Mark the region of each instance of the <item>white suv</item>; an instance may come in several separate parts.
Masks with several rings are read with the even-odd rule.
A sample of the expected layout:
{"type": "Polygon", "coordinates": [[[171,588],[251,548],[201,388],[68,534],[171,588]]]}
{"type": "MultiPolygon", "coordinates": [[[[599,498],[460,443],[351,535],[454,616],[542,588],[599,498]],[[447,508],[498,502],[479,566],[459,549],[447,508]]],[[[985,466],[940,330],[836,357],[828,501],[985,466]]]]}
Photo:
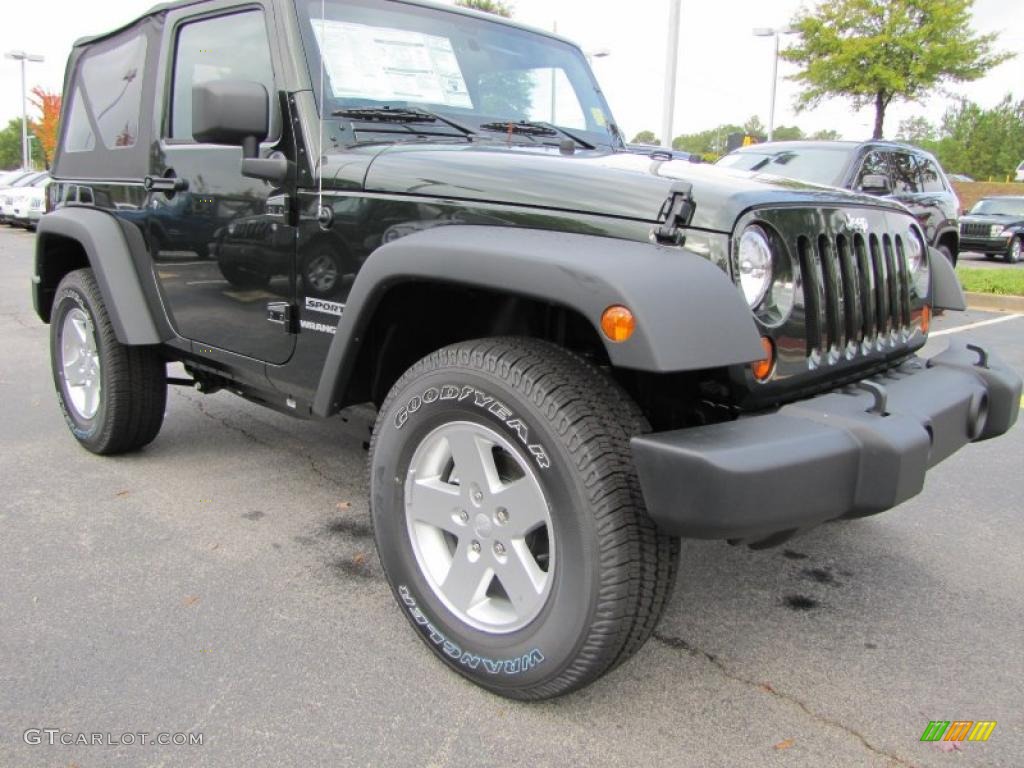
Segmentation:
{"type": "Polygon", "coordinates": [[[8,212],[8,222],[34,230],[45,209],[46,188],[52,183],[48,174],[27,186],[11,190],[12,204],[11,208],[8,212]]]}

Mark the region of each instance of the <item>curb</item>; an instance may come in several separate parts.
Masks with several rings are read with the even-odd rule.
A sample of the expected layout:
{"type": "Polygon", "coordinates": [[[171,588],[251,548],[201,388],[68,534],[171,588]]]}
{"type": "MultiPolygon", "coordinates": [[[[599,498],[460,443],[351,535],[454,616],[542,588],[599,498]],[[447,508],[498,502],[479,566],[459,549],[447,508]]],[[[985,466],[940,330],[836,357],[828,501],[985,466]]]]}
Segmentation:
{"type": "Polygon", "coordinates": [[[1016,313],[1024,313],[1024,296],[1019,296],[968,292],[964,292],[965,297],[968,308],[977,310],[1011,312],[1016,313]]]}

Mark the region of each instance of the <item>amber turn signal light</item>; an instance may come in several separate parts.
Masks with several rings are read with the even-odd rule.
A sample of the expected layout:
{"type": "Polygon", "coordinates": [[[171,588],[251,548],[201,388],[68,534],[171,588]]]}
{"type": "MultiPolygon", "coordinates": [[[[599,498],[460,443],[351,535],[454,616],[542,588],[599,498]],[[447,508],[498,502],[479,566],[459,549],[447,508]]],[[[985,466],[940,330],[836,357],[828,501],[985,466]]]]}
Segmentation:
{"type": "Polygon", "coordinates": [[[922,334],[926,336],[928,335],[930,329],[931,313],[931,308],[927,305],[922,307],[920,319],[922,334]]]}
{"type": "Polygon", "coordinates": [[[767,337],[762,337],[761,342],[765,357],[751,364],[751,369],[754,376],[757,381],[762,382],[767,381],[771,376],[775,367],[775,346],[771,339],[767,337]]]}
{"type": "Polygon", "coordinates": [[[614,342],[626,342],[633,334],[636,327],[636,321],[632,312],[624,306],[614,305],[604,311],[601,318],[601,328],[606,337],[614,342]]]}

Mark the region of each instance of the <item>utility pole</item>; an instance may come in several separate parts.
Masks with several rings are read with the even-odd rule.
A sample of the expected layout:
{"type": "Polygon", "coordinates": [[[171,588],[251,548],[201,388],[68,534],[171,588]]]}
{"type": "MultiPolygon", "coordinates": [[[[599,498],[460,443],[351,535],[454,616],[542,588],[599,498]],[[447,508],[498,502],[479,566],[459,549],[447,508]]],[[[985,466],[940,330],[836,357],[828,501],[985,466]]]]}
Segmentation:
{"type": "Polygon", "coordinates": [[[668,39],[666,58],[666,68],[664,88],[662,131],[662,146],[671,149],[672,145],[677,72],[681,9],[681,0],[669,0],[668,39]]]}
{"type": "Polygon", "coordinates": [[[44,61],[44,56],[29,54],[24,51],[10,51],[5,54],[6,58],[20,61],[21,69],[22,113],[22,169],[29,170],[29,148],[27,118],[28,107],[27,102],[25,62],[33,62],[38,63],[44,61]]]}

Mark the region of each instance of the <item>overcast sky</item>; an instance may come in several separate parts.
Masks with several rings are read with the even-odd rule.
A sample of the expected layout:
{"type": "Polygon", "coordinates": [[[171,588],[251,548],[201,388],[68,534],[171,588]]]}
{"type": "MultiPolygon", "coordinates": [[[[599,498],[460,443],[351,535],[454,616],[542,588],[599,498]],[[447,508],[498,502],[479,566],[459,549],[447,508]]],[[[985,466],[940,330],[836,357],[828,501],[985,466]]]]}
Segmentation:
{"type": "MultiPolygon", "coordinates": [[[[754,26],[778,26],[787,22],[806,0],[683,0],[681,43],[675,134],[699,131],[726,122],[742,123],[755,112],[767,124],[773,40],[751,36],[754,26]]],[[[595,60],[594,67],[616,117],[629,137],[644,128],[660,129],[668,0],[633,0],[627,3],[597,3],[584,0],[513,0],[516,20],[549,29],[557,23],[559,33],[571,38],[588,51],[607,49],[611,55],[595,60]]],[[[0,51],[19,49],[46,56],[46,63],[28,65],[28,87],[38,84],[59,91],[70,46],[77,37],[110,30],[153,6],[152,0],[40,0],[36,4],[7,1],[0,29],[0,51]]],[[[1024,98],[1024,2],[1020,0],[975,0],[975,28],[982,32],[1001,32],[999,44],[1004,49],[1022,51],[1022,55],[992,71],[985,79],[952,89],[988,107],[996,104],[1008,91],[1024,98]]],[[[834,128],[847,138],[868,138],[874,115],[869,108],[855,114],[844,102],[833,102],[811,112],[795,115],[792,105],[797,88],[783,76],[793,70],[781,61],[776,125],[798,124],[807,131],[834,128]]],[[[0,125],[20,113],[20,76],[18,63],[0,58],[0,125]]],[[[886,123],[887,135],[894,135],[900,119],[920,113],[937,122],[947,103],[946,97],[935,97],[923,105],[898,104],[891,108],[886,123]]]]}

